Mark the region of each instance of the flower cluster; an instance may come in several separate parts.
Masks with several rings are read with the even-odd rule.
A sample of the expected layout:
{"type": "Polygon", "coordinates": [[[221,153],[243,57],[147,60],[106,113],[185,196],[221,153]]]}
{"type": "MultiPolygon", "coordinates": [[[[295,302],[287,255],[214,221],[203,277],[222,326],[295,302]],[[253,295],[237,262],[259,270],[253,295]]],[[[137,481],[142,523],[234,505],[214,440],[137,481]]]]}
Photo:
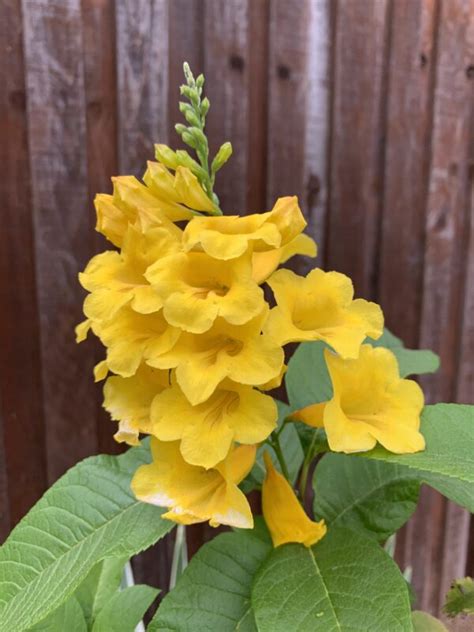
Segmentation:
{"type": "MultiPolygon", "coordinates": [[[[83,305],[87,319],[76,328],[79,342],[90,328],[107,349],[106,358],[95,367],[96,380],[107,378],[104,389],[104,406],[118,424],[115,439],[136,446],[142,433],[151,436],[153,463],[138,469],[131,486],[139,499],[169,508],[164,517],[186,524],[203,521],[249,528],[253,523],[250,508],[238,485],[253,466],[257,446],[266,440],[276,427],[277,413],[275,402],[265,391],[280,385],[284,371],[284,344],[297,341],[320,340],[327,343],[326,358],[334,389],[333,399],[296,412],[293,417],[315,427],[325,427],[331,449],[346,452],[369,450],[378,441],[392,451],[403,452],[423,449],[423,439],[418,430],[422,396],[417,384],[399,378],[396,360],[388,350],[362,344],[366,337],[379,338],[383,329],[383,316],[378,305],[361,299],[354,300],[351,280],[342,274],[314,269],[305,278],[278,266],[295,254],[316,255],[316,244],[302,232],[306,224],[295,197],[279,198],[270,212],[239,217],[215,215],[216,205],[190,170],[180,165],[173,172],[159,162],[150,162],[142,183],[132,177],[115,177],[113,194],[96,196],[97,229],[118,248],[95,256],[80,275],[80,282],[89,293],[83,305]],[[265,282],[272,289],[276,305],[270,306],[261,287],[265,282]]],[[[277,474],[268,468],[268,488],[277,474]]],[[[312,523],[312,533],[323,531],[312,523]]]]}

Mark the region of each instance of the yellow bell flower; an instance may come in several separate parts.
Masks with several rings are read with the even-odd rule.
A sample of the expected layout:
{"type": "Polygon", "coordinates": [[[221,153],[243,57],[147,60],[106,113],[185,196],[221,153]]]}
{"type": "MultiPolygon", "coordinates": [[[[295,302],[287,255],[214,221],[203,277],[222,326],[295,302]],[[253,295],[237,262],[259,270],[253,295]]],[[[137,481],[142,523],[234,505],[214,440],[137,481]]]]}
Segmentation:
{"type": "Polygon", "coordinates": [[[288,543],[300,543],[309,547],[323,538],[327,531],[324,521],[314,522],[308,517],[299,502],[290,484],[274,467],[268,452],[264,452],[264,459],[267,472],[262,488],[262,502],[263,514],[273,542],[275,547],[288,543]]]}
{"type": "Polygon", "coordinates": [[[199,336],[183,333],[176,344],[170,350],[152,358],[148,357],[147,363],[158,368],[176,368],[176,376],[178,384],[191,404],[196,405],[206,401],[214,392],[219,384],[226,378],[242,384],[260,386],[277,377],[282,370],[284,355],[282,348],[274,342],[272,338],[264,334],[260,334],[262,325],[267,315],[267,309],[262,314],[243,325],[237,327],[218,318],[211,329],[199,336]]]}
{"type": "Polygon", "coordinates": [[[170,218],[178,215],[187,214],[179,219],[189,219],[192,215],[188,209],[211,213],[215,211],[215,206],[202,188],[197,178],[188,168],[181,166],[177,167],[174,177],[164,165],[157,162],[149,161],[143,180],[155,197],[161,201],[163,209],[170,218]]]}
{"type": "Polygon", "coordinates": [[[336,272],[325,272],[320,269],[314,269],[304,278],[288,270],[278,270],[267,281],[274,293],[278,305],[270,312],[265,331],[281,345],[296,341],[322,340],[327,343],[341,356],[347,358],[357,358],[360,346],[366,336],[379,339],[383,332],[383,313],[377,304],[361,299],[353,300],[353,288],[351,280],[344,275],[336,272]]]}
{"type": "MultiPolygon", "coordinates": [[[[114,319],[105,324],[89,323],[89,325],[107,349],[107,365],[111,371],[123,377],[129,377],[135,374],[140,364],[144,361],[151,365],[161,354],[166,353],[173,347],[181,334],[180,330],[169,325],[161,312],[145,315],[134,312],[129,306],[125,306],[115,315],[114,319]]],[[[87,325],[81,324],[78,333],[82,334],[87,325]]]]}
{"type": "Polygon", "coordinates": [[[191,333],[202,333],[210,329],[218,315],[231,324],[238,325],[244,324],[261,312],[265,304],[262,290],[252,279],[251,253],[230,261],[221,261],[211,258],[207,254],[190,252],[171,255],[158,260],[148,270],[145,276],[159,295],[163,298],[165,319],[171,324],[191,333]]]}
{"type": "Polygon", "coordinates": [[[333,387],[333,396],[330,401],[306,407],[294,414],[293,418],[314,427],[325,427],[330,450],[348,453],[366,451],[375,447],[377,441],[390,451],[396,453],[413,453],[424,449],[425,443],[423,435],[419,432],[420,424],[420,416],[424,402],[423,391],[414,381],[400,378],[397,360],[393,353],[387,349],[362,345],[358,359],[343,360],[325,349],[325,356],[333,387]]]}
{"type": "Polygon", "coordinates": [[[204,252],[217,259],[226,260],[239,257],[251,248],[255,252],[270,250],[286,245],[294,239],[306,227],[306,222],[302,214],[296,197],[286,197],[278,199],[273,209],[266,213],[243,216],[195,217],[185,227],[183,239],[184,248],[188,250],[194,249],[199,246],[204,252]]]}
{"type": "Polygon", "coordinates": [[[152,402],[156,395],[161,392],[169,386],[169,371],[162,371],[142,364],[134,376],[124,378],[120,376],[113,376],[108,378],[104,386],[104,407],[114,420],[119,422],[119,428],[114,437],[118,443],[124,442],[130,445],[139,445],[139,433],[150,433],[150,410],[152,402]]]}
{"type": "Polygon", "coordinates": [[[239,446],[232,450],[226,458],[213,469],[208,469],[188,464],[182,457],[179,447],[179,442],[162,442],[152,437],[151,444],[153,464],[140,466],[134,476],[131,485],[133,492],[139,500],[170,509],[162,517],[183,524],[189,524],[208,521],[214,527],[222,524],[240,528],[253,528],[253,518],[247,499],[237,486],[251,469],[255,460],[256,450],[255,446],[239,446]]]}
{"type": "Polygon", "coordinates": [[[272,398],[263,394],[249,386],[238,384],[227,380],[220,385],[208,400],[192,407],[177,383],[155,396],[151,408],[151,422],[149,433],[163,441],[181,440],[180,447],[181,453],[186,462],[208,469],[214,467],[226,457],[234,441],[244,444],[255,444],[265,440],[275,428],[278,415],[276,404],[272,398]]]}
{"type": "Polygon", "coordinates": [[[93,257],[88,264],[84,272],[79,274],[79,279],[82,286],[91,293],[86,298],[84,304],[84,313],[90,319],[101,322],[108,321],[125,305],[129,303],[134,310],[141,313],[151,313],[160,310],[164,302],[144,276],[146,269],[158,258],[174,251],[179,247],[179,241],[165,229],[161,228],[150,229],[145,235],[130,224],[126,230],[125,237],[121,252],[107,251],[93,257]]]}
{"type": "Polygon", "coordinates": [[[253,278],[258,284],[262,284],[278,267],[280,264],[284,263],[296,255],[303,255],[311,257],[316,257],[317,253],[317,246],[314,240],[306,234],[301,233],[285,245],[277,249],[260,252],[253,252],[252,264],[253,266],[253,278]]]}

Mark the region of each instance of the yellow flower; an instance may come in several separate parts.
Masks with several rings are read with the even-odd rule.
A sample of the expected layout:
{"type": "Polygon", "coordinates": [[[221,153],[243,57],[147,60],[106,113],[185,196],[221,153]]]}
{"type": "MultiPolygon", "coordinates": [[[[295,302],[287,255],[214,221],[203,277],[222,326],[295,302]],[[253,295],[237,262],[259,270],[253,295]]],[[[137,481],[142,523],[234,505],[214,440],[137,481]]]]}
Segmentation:
{"type": "Polygon", "coordinates": [[[183,333],[180,337],[176,345],[168,351],[156,357],[147,359],[148,364],[164,369],[169,368],[176,368],[176,376],[178,384],[191,404],[196,405],[202,403],[212,395],[217,387],[226,377],[236,382],[253,386],[260,386],[277,377],[282,369],[284,358],[283,350],[270,337],[260,333],[263,322],[267,314],[265,309],[262,314],[241,326],[231,325],[218,318],[211,329],[199,336],[183,333]]]}
{"type": "Polygon", "coordinates": [[[367,335],[374,339],[380,337],[383,331],[383,313],[377,304],[361,299],[353,300],[353,288],[351,280],[344,275],[336,272],[325,272],[320,269],[314,269],[305,277],[301,277],[288,270],[278,270],[268,279],[268,283],[273,290],[278,306],[271,310],[265,331],[280,344],[286,344],[295,341],[321,340],[327,343],[342,357],[351,358],[357,357],[360,346],[367,335]]]}
{"type": "Polygon", "coordinates": [[[252,280],[251,254],[246,255],[228,262],[216,260],[203,253],[178,253],[159,260],[147,270],[146,276],[157,293],[163,298],[165,319],[171,324],[191,333],[201,333],[207,331],[219,316],[231,324],[238,325],[244,324],[261,312],[264,306],[263,290],[252,280]]]}
{"type": "Polygon", "coordinates": [[[114,437],[118,443],[124,442],[130,445],[139,445],[139,433],[150,433],[150,407],[155,396],[169,386],[169,372],[151,368],[146,365],[141,365],[134,376],[125,378],[118,376],[109,377],[104,386],[104,407],[110,414],[113,420],[119,421],[119,428],[114,437]]]}
{"type": "Polygon", "coordinates": [[[273,209],[267,213],[242,216],[194,217],[188,224],[184,232],[183,243],[185,249],[190,250],[198,246],[208,254],[217,259],[226,260],[238,257],[248,251],[250,247],[256,252],[271,250],[285,245],[292,241],[307,226],[298,204],[296,197],[285,197],[278,199],[273,209]]]}
{"type": "Polygon", "coordinates": [[[149,162],[143,184],[133,176],[120,176],[112,178],[114,188],[113,195],[98,194],[94,201],[97,214],[96,230],[102,233],[115,245],[121,247],[129,224],[136,225],[140,231],[145,232],[152,227],[160,226],[180,232],[178,228],[173,226],[173,222],[190,219],[193,215],[193,210],[211,212],[215,210],[214,205],[207,196],[195,176],[186,167],[178,167],[175,177],[160,163],[149,162]]]}
{"type": "Polygon", "coordinates": [[[253,278],[259,284],[265,282],[268,277],[277,269],[280,264],[284,263],[296,255],[303,255],[311,257],[316,257],[317,253],[317,246],[314,239],[303,233],[298,235],[284,246],[276,249],[262,252],[254,252],[252,261],[253,269],[253,278]]]}
{"type": "Polygon", "coordinates": [[[265,440],[275,428],[278,414],[274,400],[249,386],[238,384],[227,380],[220,385],[209,399],[193,407],[189,402],[177,384],[163,391],[154,398],[151,408],[151,424],[149,432],[160,440],[165,441],[181,440],[180,448],[182,456],[188,463],[208,469],[214,467],[226,457],[234,441],[244,444],[254,444],[265,440]]]}
{"type": "Polygon", "coordinates": [[[316,522],[312,521],[306,514],[295,495],[294,491],[288,482],[274,467],[269,454],[265,451],[264,458],[267,474],[262,487],[262,502],[263,514],[275,547],[288,543],[300,543],[310,547],[325,536],[327,530],[324,521],[316,522]]]}
{"type": "Polygon", "coordinates": [[[174,177],[164,165],[157,162],[148,161],[147,170],[143,178],[150,191],[162,203],[162,207],[169,218],[180,216],[179,219],[189,219],[192,215],[187,209],[192,209],[196,211],[213,213],[216,209],[214,205],[202,188],[198,180],[187,167],[178,166],[174,177]]]}
{"type": "Polygon", "coordinates": [[[414,381],[400,378],[397,360],[393,353],[387,349],[362,345],[358,359],[343,360],[325,349],[325,356],[333,387],[333,396],[330,401],[306,407],[293,415],[294,418],[314,427],[325,427],[330,450],[348,453],[366,451],[375,447],[377,441],[390,451],[396,453],[413,453],[424,449],[425,443],[423,435],[419,432],[420,424],[420,415],[424,402],[422,390],[414,381]]]}
{"type": "MultiPolygon", "coordinates": [[[[161,312],[145,315],[134,312],[128,305],[115,315],[114,319],[104,325],[95,323],[89,325],[107,348],[107,365],[111,371],[123,377],[129,377],[135,374],[143,360],[154,367],[153,362],[162,354],[168,352],[175,344],[181,334],[180,330],[169,325],[161,312]]],[[[82,333],[86,326],[82,323],[79,327],[79,333],[82,333]]]]}
{"type": "Polygon", "coordinates": [[[222,524],[240,528],[253,528],[253,518],[247,499],[237,486],[251,469],[255,460],[256,446],[240,446],[231,451],[227,457],[213,469],[206,469],[188,464],[181,455],[178,442],[162,442],[152,437],[151,444],[153,464],[141,466],[134,475],[131,485],[133,491],[138,499],[148,503],[169,508],[162,517],[184,524],[209,521],[212,527],[222,524]]]}
{"type": "Polygon", "coordinates": [[[141,313],[151,313],[161,309],[163,301],[144,276],[146,270],[156,259],[176,250],[180,242],[165,229],[161,228],[150,229],[145,235],[129,224],[127,228],[121,252],[107,251],[92,258],[84,271],[78,276],[82,286],[91,293],[86,298],[84,304],[84,314],[92,320],[102,322],[110,320],[120,308],[129,303],[134,310],[141,313]]]}

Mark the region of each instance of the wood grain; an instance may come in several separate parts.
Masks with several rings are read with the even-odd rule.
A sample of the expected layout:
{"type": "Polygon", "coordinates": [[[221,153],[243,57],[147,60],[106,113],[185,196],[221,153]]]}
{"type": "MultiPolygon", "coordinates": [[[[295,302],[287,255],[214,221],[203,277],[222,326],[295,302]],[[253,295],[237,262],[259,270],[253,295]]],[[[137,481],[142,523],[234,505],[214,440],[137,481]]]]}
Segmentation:
{"type": "Polygon", "coordinates": [[[115,7],[116,17],[118,104],[119,127],[118,132],[118,152],[120,173],[132,174],[138,177],[142,176],[146,167],[146,161],[154,158],[153,144],[160,142],[168,143],[168,2],[164,0],[116,0],[115,7]]]}
{"type": "Polygon", "coordinates": [[[425,216],[428,180],[435,61],[435,38],[437,26],[438,2],[434,0],[423,2],[401,1],[394,3],[391,27],[391,47],[389,64],[387,121],[380,267],[378,282],[379,299],[385,314],[387,325],[409,345],[414,347],[418,346],[424,256],[425,216]]]}
{"type": "Polygon", "coordinates": [[[38,313],[33,245],[33,223],[31,209],[27,120],[26,111],[27,96],[25,87],[21,8],[19,0],[9,0],[2,3],[0,9],[0,114],[0,157],[3,173],[0,183],[2,222],[0,233],[0,340],[1,355],[0,372],[0,501],[1,511],[0,530],[4,536],[10,527],[17,522],[40,496],[46,487],[45,431],[43,421],[38,313]]]}
{"type": "Polygon", "coordinates": [[[97,450],[96,421],[96,399],[90,373],[94,362],[92,349],[85,344],[80,349],[75,345],[73,328],[81,319],[81,294],[76,275],[92,254],[93,230],[92,215],[87,212],[86,123],[80,4],[75,0],[38,1],[27,0],[23,4],[24,33],[28,98],[28,117],[35,241],[41,333],[41,359],[49,482],[53,481],[74,463],[97,450]]]}
{"type": "Polygon", "coordinates": [[[385,0],[347,0],[337,3],[333,79],[329,215],[328,232],[328,267],[349,275],[354,283],[356,294],[366,298],[375,297],[376,279],[378,265],[377,258],[381,199],[383,194],[383,170],[386,82],[386,64],[389,45],[388,30],[390,4],[385,0]]]}
{"type": "MultiPolygon", "coordinates": [[[[87,214],[94,218],[93,200],[96,193],[101,192],[111,193],[111,176],[118,174],[117,147],[117,110],[116,103],[117,95],[115,70],[116,66],[114,4],[112,0],[81,0],[84,53],[84,85],[86,106],[87,174],[88,196],[87,214]]],[[[97,435],[99,452],[117,453],[124,449],[113,440],[115,424],[102,408],[102,386],[96,385],[95,389],[97,412],[97,435]]],[[[112,247],[100,234],[95,232],[94,251],[99,252],[112,247]]],[[[96,339],[88,343],[94,345],[95,359],[98,363],[104,356],[104,350],[96,339]]]]}

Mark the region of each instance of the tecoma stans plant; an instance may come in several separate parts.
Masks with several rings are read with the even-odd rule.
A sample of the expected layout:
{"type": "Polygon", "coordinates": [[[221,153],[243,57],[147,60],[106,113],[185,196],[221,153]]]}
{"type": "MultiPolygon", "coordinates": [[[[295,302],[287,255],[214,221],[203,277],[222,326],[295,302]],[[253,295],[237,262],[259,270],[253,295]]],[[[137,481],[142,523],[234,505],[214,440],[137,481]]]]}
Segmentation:
{"type": "MultiPolygon", "coordinates": [[[[304,277],[282,266],[295,256],[316,257],[317,251],[296,196],[280,197],[266,213],[224,214],[214,189],[217,174],[233,153],[228,141],[211,158],[205,127],[210,104],[203,94],[204,76],[194,77],[187,63],[180,107],[186,121],[175,126],[187,149],[174,150],[163,144],[156,145],[156,160],[149,162],[142,180],[127,175],[113,178],[113,193],[96,195],[97,229],[111,244],[110,249],[92,258],[78,278],[87,293],[84,302],[85,320],[76,327],[78,343],[92,331],[106,351],[94,371],[96,381],[104,381],[104,406],[115,423],[114,439],[131,447],[118,457],[98,456],[83,460],[56,482],[14,530],[0,551],[0,631],[47,630],[133,631],[158,592],[147,586],[120,587],[123,568],[130,558],[176,528],[170,588],[148,626],[148,631],[223,632],[238,630],[265,632],[405,632],[444,628],[425,612],[412,611],[415,597],[403,571],[392,558],[393,536],[415,510],[421,485],[425,483],[472,512],[474,505],[474,408],[455,404],[425,405],[422,389],[412,376],[437,371],[439,359],[430,351],[409,350],[385,328],[381,307],[355,295],[352,281],[342,273],[314,268],[304,277]],[[203,522],[226,526],[187,563],[186,526],[203,522]]],[[[460,589],[449,601],[449,615],[473,612],[460,589]]],[[[472,586],[466,579],[455,586],[472,586]]]]}

